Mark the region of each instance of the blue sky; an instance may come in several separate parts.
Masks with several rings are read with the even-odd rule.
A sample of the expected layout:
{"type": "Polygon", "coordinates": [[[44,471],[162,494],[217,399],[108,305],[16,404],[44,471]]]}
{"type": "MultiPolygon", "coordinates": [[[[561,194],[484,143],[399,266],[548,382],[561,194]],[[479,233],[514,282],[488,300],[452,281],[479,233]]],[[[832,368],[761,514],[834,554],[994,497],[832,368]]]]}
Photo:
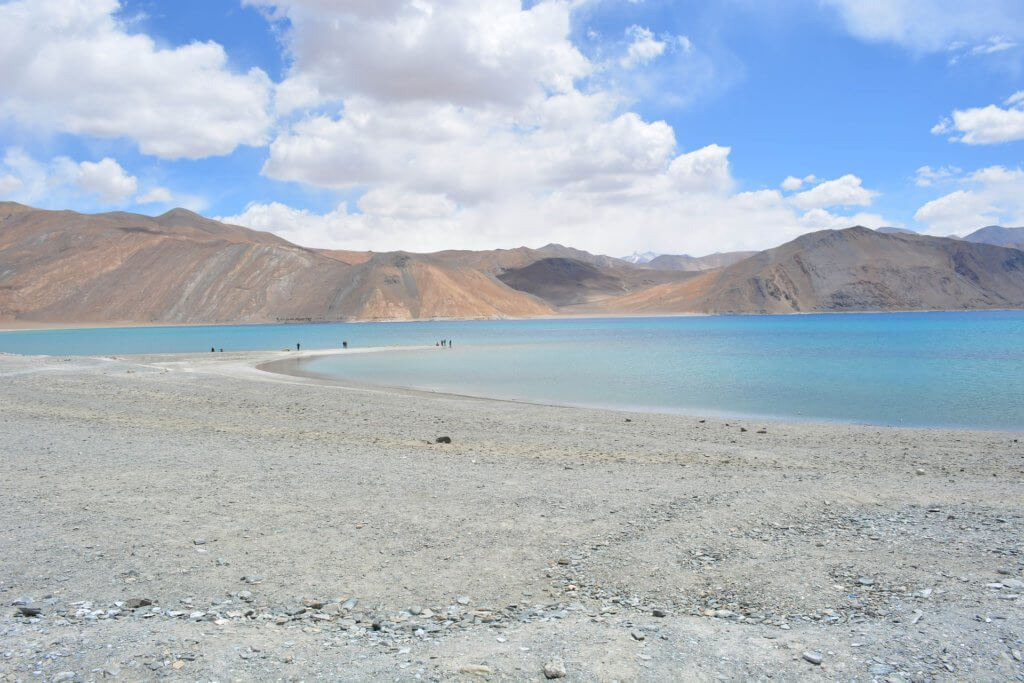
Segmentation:
{"type": "Polygon", "coordinates": [[[851,225],[898,225],[935,234],[965,233],[990,223],[1024,224],[1024,8],[1012,1],[831,0],[672,2],[665,0],[544,0],[539,2],[394,0],[245,0],[0,0],[0,21],[19,37],[0,50],[0,69],[15,76],[0,96],[0,198],[80,211],[129,210],[155,214],[179,205],[286,237],[306,246],[383,250],[538,246],[551,240],[613,255],[638,250],[694,253],[771,246],[810,230],[851,225]]]}

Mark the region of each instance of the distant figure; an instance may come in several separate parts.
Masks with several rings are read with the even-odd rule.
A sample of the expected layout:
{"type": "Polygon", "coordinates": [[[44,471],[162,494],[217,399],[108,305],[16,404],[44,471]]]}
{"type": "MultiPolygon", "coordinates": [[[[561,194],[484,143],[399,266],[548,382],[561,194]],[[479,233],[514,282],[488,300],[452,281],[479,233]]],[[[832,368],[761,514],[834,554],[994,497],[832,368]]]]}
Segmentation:
{"type": "Polygon", "coordinates": [[[452,340],[448,340],[448,347],[451,348],[452,344],[452,340]]]}
{"type": "Polygon", "coordinates": [[[348,347],[348,343],[347,341],[343,341],[343,349],[347,349],[348,347]]]}
{"type": "Polygon", "coordinates": [[[215,348],[213,347],[211,347],[211,352],[215,352],[215,348]]]}
{"type": "Polygon", "coordinates": [[[219,351],[222,353],[223,353],[224,349],[222,348],[221,347],[219,351]]]}
{"type": "Polygon", "coordinates": [[[296,349],[298,352],[301,348],[301,344],[297,342],[296,345],[296,349]]]}

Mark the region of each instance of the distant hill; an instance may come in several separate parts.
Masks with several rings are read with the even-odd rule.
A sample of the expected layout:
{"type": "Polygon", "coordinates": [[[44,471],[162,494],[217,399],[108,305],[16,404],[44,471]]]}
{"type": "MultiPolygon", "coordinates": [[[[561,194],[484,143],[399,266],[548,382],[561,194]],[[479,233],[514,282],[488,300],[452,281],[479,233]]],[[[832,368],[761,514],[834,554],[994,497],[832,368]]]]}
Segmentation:
{"type": "Polygon", "coordinates": [[[885,234],[920,234],[915,231],[903,228],[893,227],[880,227],[876,229],[877,232],[885,234]]]}
{"type": "Polygon", "coordinates": [[[649,252],[642,252],[634,251],[633,253],[627,256],[621,257],[621,260],[625,261],[634,265],[640,265],[648,263],[659,256],[657,253],[648,251],[649,252]]]}
{"type": "Polygon", "coordinates": [[[988,240],[1013,241],[1022,229],[986,228],[962,240],[853,228],[812,233],[764,252],[715,254],[706,257],[660,256],[642,266],[552,243],[539,249],[451,250],[428,254],[310,249],[296,246],[273,234],[221,223],[178,208],[156,218],[120,212],[93,215],[35,209],[18,204],[0,202],[0,321],[104,323],[199,323],[524,317],[562,313],[781,313],[821,311],[1024,308],[1024,251],[982,242],[988,240]]]}
{"type": "Polygon", "coordinates": [[[930,310],[1024,307],[1024,252],[996,246],[918,235],[881,233],[861,227],[811,233],[776,248],[758,253],[727,268],[708,272],[685,282],[661,285],[614,300],[607,308],[616,312],[701,312],[716,313],[735,312],[780,313],[834,311],[930,310]]]}
{"type": "Polygon", "coordinates": [[[651,268],[667,270],[692,271],[706,271],[728,266],[743,260],[757,252],[751,251],[739,251],[735,252],[716,253],[700,257],[695,257],[687,255],[661,255],[649,261],[646,265],[651,268]]]}
{"type": "Polygon", "coordinates": [[[982,243],[1015,248],[1020,249],[1024,249],[1024,227],[1015,227],[987,226],[976,231],[962,238],[963,240],[976,243],[982,243]]]}

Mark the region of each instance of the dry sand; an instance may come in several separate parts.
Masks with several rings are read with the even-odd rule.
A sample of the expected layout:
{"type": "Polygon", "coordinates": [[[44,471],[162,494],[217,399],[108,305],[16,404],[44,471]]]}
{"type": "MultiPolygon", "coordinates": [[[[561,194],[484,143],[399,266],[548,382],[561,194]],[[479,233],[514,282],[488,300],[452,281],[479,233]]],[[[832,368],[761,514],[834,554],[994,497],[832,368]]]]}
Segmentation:
{"type": "Polygon", "coordinates": [[[568,680],[1024,680],[1024,435],[1011,433],[769,423],[563,408],[347,386],[259,371],[254,365],[296,355],[229,353],[104,359],[0,357],[0,680],[180,679],[185,680],[537,680],[566,671],[568,680]]]}

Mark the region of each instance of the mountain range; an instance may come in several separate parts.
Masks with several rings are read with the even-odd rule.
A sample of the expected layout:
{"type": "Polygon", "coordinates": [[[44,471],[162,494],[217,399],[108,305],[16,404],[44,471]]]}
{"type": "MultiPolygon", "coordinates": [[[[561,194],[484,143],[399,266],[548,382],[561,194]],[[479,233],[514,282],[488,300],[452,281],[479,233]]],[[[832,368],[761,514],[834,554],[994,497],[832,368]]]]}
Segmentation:
{"type": "Polygon", "coordinates": [[[959,240],[895,231],[875,231],[860,227],[816,232],[762,252],[732,252],[707,256],[659,255],[642,264],[553,244],[544,247],[431,253],[342,251],[300,247],[270,233],[220,223],[179,208],[156,217],[120,212],[93,215],[38,209],[0,201],[0,321],[80,323],[194,323],[522,317],[569,314],[774,313],[832,311],[1024,308],[1024,228],[986,227],[959,240]]]}

